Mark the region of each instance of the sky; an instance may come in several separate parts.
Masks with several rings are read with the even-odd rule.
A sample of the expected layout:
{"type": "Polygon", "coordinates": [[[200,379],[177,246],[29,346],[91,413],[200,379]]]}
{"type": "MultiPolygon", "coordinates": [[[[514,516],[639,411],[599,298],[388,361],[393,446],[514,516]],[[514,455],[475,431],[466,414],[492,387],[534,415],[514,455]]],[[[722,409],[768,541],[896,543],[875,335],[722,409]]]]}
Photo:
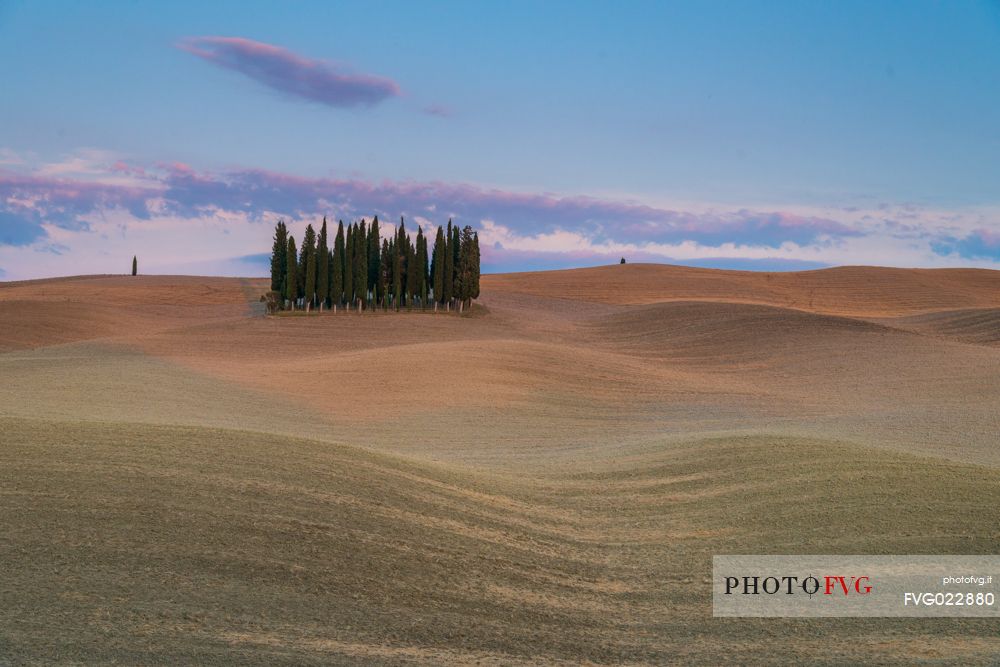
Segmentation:
{"type": "Polygon", "coordinates": [[[4,63],[0,109],[0,280],[128,271],[136,254],[141,272],[264,276],[275,222],[284,218],[295,236],[322,219],[405,221],[430,233],[450,219],[479,230],[484,272],[553,269],[630,260],[758,270],[794,270],[853,264],[925,267],[966,266],[1000,269],[1000,2],[807,2],[584,2],[56,2],[0,0],[0,63],[4,63]]]}

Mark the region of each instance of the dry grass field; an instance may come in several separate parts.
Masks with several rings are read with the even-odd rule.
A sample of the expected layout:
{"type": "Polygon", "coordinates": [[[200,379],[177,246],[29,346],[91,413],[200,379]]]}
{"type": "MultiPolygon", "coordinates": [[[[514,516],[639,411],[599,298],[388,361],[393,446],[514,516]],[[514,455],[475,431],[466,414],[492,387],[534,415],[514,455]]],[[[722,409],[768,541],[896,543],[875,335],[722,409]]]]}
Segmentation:
{"type": "Polygon", "coordinates": [[[99,276],[0,284],[0,664],[601,664],[997,664],[1000,636],[992,619],[714,619],[711,615],[710,556],[723,553],[1000,553],[1000,273],[974,270],[910,270],[858,267],[776,274],[617,264],[593,269],[484,276],[482,298],[466,316],[412,312],[265,317],[256,301],[267,281],[216,278],[99,276]]]}

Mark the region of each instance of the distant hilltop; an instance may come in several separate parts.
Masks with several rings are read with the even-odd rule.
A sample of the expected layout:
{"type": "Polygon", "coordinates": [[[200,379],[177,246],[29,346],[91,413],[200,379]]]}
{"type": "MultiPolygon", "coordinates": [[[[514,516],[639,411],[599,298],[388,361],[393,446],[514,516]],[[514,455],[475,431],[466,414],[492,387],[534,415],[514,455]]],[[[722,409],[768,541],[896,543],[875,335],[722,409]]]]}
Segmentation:
{"type": "Polygon", "coordinates": [[[485,275],[482,279],[482,290],[520,293],[612,304],[647,304],[668,301],[718,301],[763,304],[833,314],[873,317],[907,315],[945,309],[1000,308],[1000,271],[981,269],[921,269],[851,266],[793,272],[775,272],[739,271],[658,264],[629,264],[587,268],[485,275]]]}

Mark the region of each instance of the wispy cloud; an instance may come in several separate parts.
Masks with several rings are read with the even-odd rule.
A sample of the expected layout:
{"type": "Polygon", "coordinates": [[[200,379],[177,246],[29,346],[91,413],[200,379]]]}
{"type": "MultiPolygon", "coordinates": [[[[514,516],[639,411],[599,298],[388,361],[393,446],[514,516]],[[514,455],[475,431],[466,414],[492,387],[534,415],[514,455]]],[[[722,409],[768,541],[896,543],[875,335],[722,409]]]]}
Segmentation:
{"type": "Polygon", "coordinates": [[[189,271],[255,272],[255,264],[240,259],[269,248],[270,226],[280,215],[298,229],[324,215],[347,220],[376,215],[391,225],[401,215],[428,228],[452,218],[459,224],[473,224],[479,228],[485,267],[493,271],[605,263],[626,255],[631,261],[672,261],[753,267],[795,267],[853,263],[917,266],[974,265],[1000,268],[1000,234],[994,231],[1000,212],[992,210],[932,210],[909,205],[877,205],[869,209],[811,209],[798,206],[730,207],[709,204],[657,205],[623,199],[522,192],[459,183],[380,181],[305,177],[258,169],[207,172],[179,163],[136,164],[115,155],[90,151],[68,156],[58,162],[0,170],[0,264],[13,278],[110,270],[107,258],[142,253],[148,270],[189,271]],[[191,229],[199,229],[199,244],[190,245],[191,229]]]}
{"type": "Polygon", "coordinates": [[[341,64],[307,58],[281,47],[239,37],[204,36],[187,38],[176,44],[179,48],[220,67],[238,72],[274,90],[313,102],[340,108],[375,105],[387,99],[401,95],[400,86],[393,80],[375,75],[354,73],[341,64]]]}
{"type": "Polygon", "coordinates": [[[640,242],[697,238],[707,243],[744,241],[775,247],[787,242],[813,242],[826,237],[860,236],[862,232],[836,220],[807,215],[747,209],[695,212],[655,207],[636,202],[540,193],[521,193],[462,184],[437,182],[372,182],[354,179],[307,178],[257,169],[232,171],[222,175],[202,173],[175,164],[164,179],[166,205],[173,213],[188,215],[212,206],[253,213],[259,211],[286,211],[301,215],[324,211],[348,214],[375,213],[394,219],[398,214],[423,215],[433,212],[476,222],[485,219],[503,220],[510,228],[524,232],[554,231],[567,228],[586,231],[588,235],[601,237],[608,235],[640,242]]]}

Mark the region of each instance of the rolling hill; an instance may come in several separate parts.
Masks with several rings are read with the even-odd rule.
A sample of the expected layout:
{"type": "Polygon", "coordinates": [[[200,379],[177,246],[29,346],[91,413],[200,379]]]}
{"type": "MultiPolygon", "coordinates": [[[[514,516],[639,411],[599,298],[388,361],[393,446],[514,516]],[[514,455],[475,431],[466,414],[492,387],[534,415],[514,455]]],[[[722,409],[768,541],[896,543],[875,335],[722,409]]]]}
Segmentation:
{"type": "Polygon", "coordinates": [[[1000,272],[848,267],[781,275],[644,265],[619,265],[580,270],[483,276],[483,296],[471,314],[376,313],[266,318],[256,300],[267,282],[255,279],[97,276],[0,284],[0,464],[1,662],[320,664],[580,664],[751,663],[989,664],[1000,651],[995,625],[989,619],[712,619],[709,579],[712,553],[996,553],[1000,538],[1000,331],[1000,272]]]}

